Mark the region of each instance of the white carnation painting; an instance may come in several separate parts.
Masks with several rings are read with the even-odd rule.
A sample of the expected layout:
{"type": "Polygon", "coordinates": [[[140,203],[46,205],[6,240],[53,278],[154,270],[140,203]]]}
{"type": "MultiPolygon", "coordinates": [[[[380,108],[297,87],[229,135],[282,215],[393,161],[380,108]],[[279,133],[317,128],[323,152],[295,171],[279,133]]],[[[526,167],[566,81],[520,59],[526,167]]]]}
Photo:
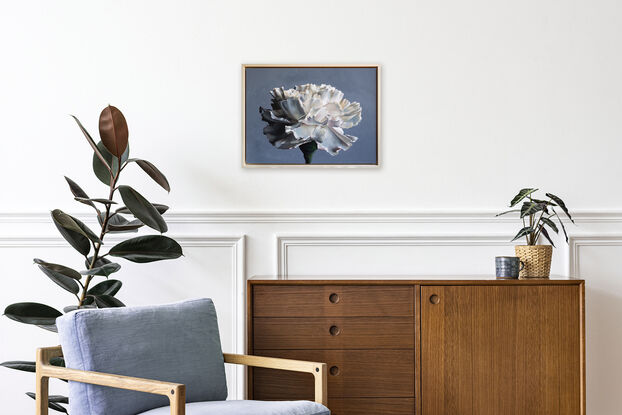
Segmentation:
{"type": "Polygon", "coordinates": [[[335,166],[378,166],[378,66],[327,66],[317,67],[244,65],[244,166],[312,165],[335,166]]]}

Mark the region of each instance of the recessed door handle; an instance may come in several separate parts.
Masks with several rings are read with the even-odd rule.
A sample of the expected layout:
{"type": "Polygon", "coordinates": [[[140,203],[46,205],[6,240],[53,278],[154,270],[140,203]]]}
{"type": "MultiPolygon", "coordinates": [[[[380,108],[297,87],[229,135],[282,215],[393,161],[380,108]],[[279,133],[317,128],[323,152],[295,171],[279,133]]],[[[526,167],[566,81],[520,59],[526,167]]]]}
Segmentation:
{"type": "Polygon", "coordinates": [[[435,305],[439,303],[440,301],[440,297],[438,295],[434,294],[432,295],[431,295],[429,299],[430,303],[431,303],[435,305]]]}
{"type": "Polygon", "coordinates": [[[341,330],[340,329],[338,326],[334,325],[329,328],[329,332],[331,336],[335,336],[339,335],[341,330]]]}

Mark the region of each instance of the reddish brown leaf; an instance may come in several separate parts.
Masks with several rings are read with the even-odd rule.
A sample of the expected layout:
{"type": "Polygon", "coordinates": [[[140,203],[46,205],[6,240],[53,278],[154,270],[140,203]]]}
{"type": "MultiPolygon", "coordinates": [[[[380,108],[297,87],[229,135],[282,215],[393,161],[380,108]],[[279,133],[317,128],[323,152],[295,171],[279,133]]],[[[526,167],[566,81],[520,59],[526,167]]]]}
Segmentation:
{"type": "Polygon", "coordinates": [[[113,106],[109,106],[104,109],[100,115],[99,124],[100,137],[104,145],[109,152],[118,158],[120,158],[127,148],[129,135],[128,128],[125,118],[119,109],[113,106]]]}

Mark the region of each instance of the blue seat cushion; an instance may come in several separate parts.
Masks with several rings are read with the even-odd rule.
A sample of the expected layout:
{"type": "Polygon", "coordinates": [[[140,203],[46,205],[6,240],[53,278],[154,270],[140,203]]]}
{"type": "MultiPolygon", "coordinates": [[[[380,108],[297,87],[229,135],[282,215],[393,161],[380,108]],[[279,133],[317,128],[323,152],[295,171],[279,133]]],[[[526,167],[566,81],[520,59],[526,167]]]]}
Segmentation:
{"type": "MultiPolygon", "coordinates": [[[[186,405],[186,415],[330,415],[330,411],[324,406],[316,402],[304,401],[265,401],[243,400],[233,400],[229,401],[219,401],[190,403],[186,405]]],[[[138,415],[170,415],[170,407],[168,406],[150,410],[138,415]]]]}
{"type": "MultiPolygon", "coordinates": [[[[221,401],[227,398],[226,377],[215,308],[211,299],[199,299],[169,305],[78,310],[57,318],[58,331],[67,368],[101,372],[186,384],[186,402],[209,401],[221,401]]],[[[69,413],[76,415],[132,415],[170,404],[164,396],[74,382],[69,382],[69,413]]]]}

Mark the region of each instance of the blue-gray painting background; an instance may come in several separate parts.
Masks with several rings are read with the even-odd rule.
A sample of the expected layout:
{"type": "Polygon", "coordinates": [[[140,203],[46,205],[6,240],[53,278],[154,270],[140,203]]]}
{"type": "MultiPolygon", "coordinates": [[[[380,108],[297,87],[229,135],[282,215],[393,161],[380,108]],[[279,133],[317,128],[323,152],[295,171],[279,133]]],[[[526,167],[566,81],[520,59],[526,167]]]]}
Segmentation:
{"type": "Polygon", "coordinates": [[[250,164],[304,164],[303,154],[299,149],[281,150],[271,145],[261,130],[267,125],[261,118],[258,107],[270,108],[271,97],[269,91],[277,87],[292,88],[298,85],[309,83],[322,84],[330,84],[344,93],[344,98],[352,102],[360,102],[362,109],[362,121],[356,126],[343,131],[359,138],[348,151],[340,151],[335,157],[320,149],[314,153],[312,164],[377,164],[377,110],[376,106],[377,88],[377,68],[288,68],[274,67],[260,68],[246,67],[246,99],[245,106],[246,118],[245,122],[246,134],[246,162],[250,164]]]}

